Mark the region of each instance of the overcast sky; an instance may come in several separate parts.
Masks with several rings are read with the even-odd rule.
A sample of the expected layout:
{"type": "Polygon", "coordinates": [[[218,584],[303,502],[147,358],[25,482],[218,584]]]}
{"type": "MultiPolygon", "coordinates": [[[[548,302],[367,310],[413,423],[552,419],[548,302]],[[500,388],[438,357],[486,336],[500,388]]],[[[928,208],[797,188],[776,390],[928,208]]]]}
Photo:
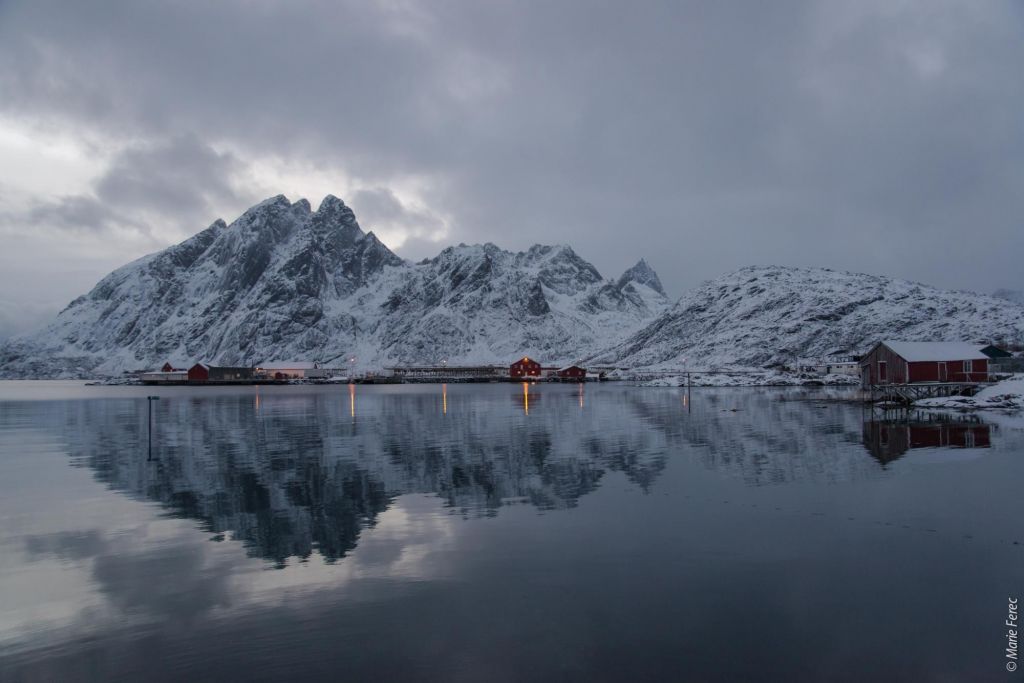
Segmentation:
{"type": "Polygon", "coordinates": [[[431,256],[450,243],[491,241],[515,250],[537,243],[568,243],[611,278],[643,256],[657,269],[673,297],[711,277],[751,263],[822,266],[914,279],[954,289],[1024,288],[1024,65],[1024,3],[1008,1],[680,2],[370,0],[318,2],[253,0],[180,2],[0,0],[0,337],[40,322],[119,265],[183,239],[220,217],[230,221],[251,204],[277,193],[317,203],[329,191],[353,206],[362,225],[407,259],[431,256]]]}

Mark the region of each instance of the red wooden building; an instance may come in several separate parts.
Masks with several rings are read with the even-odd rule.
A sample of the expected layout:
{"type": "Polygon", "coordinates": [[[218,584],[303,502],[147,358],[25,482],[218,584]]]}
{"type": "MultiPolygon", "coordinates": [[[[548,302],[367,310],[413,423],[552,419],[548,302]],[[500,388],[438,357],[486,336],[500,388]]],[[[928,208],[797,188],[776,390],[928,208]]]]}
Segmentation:
{"type": "Polygon", "coordinates": [[[509,372],[510,378],[540,378],[542,369],[540,363],[527,357],[510,364],[509,372]]]}
{"type": "Polygon", "coordinates": [[[876,344],[860,361],[862,384],[866,386],[896,384],[941,383],[971,383],[988,381],[988,357],[981,352],[979,345],[957,342],[909,342],[883,341],[876,344]]]}
{"type": "Polygon", "coordinates": [[[197,363],[188,369],[188,382],[203,382],[207,381],[222,382],[233,382],[252,381],[253,375],[253,368],[213,366],[203,363],[197,363]]]}
{"type": "Polygon", "coordinates": [[[586,371],[584,368],[574,365],[573,365],[557,369],[557,376],[560,380],[567,381],[584,381],[586,377],[586,371]]]}

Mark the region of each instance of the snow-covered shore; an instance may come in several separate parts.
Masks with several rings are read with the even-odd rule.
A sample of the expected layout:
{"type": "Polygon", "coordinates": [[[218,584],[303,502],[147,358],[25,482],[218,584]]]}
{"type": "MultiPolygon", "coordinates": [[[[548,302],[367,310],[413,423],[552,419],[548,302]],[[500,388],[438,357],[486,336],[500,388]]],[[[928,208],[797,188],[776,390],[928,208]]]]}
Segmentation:
{"type": "Polygon", "coordinates": [[[974,396],[969,397],[961,396],[929,398],[916,401],[914,405],[919,408],[936,409],[981,410],[995,410],[1009,412],[1016,412],[1024,409],[1024,375],[1018,374],[982,390],[974,396]]]}

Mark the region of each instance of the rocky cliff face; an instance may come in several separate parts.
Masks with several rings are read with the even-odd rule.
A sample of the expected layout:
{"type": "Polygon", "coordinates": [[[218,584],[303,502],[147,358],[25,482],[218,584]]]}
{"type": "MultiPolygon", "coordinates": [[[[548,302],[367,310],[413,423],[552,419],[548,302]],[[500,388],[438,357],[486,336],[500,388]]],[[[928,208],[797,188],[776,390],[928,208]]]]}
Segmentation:
{"type": "Polygon", "coordinates": [[[435,258],[413,265],[396,256],[371,233],[362,231],[351,209],[336,197],[328,196],[315,213],[305,199],[293,203],[278,195],[251,208],[229,226],[221,220],[184,242],[124,266],[104,278],[90,293],[73,301],[45,330],[0,346],[0,377],[86,376],[157,367],[165,361],[240,364],[300,359],[345,365],[350,357],[361,367],[378,367],[388,363],[505,362],[526,352],[552,363],[573,360],[624,338],[663,311],[668,304],[656,275],[642,262],[617,280],[607,280],[568,247],[537,246],[516,254],[490,244],[447,248],[435,258]]]}
{"type": "Polygon", "coordinates": [[[683,296],[672,308],[621,343],[589,360],[628,366],[683,366],[703,369],[733,365],[761,367],[834,352],[863,350],[882,338],[928,341],[1009,341],[1024,338],[1024,306],[1000,299],[969,292],[943,290],[903,280],[822,269],[771,267],[747,267],[711,281],[683,296]]]}

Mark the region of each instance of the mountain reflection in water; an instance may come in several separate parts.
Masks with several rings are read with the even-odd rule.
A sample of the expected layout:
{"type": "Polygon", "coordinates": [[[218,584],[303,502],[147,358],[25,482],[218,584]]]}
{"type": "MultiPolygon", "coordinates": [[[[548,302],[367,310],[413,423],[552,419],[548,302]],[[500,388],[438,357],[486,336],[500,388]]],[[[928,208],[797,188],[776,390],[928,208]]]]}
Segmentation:
{"type": "Polygon", "coordinates": [[[399,392],[361,391],[352,384],[342,391],[289,395],[255,390],[252,396],[224,396],[205,400],[165,398],[154,407],[153,453],[145,454],[145,402],[77,402],[63,405],[63,432],[77,463],[87,465],[110,487],[164,503],[175,515],[201,520],[204,530],[241,540],[253,554],[283,566],[288,557],[308,558],[315,550],[330,562],[341,558],[356,545],[361,529],[372,525],[398,494],[428,493],[440,496],[452,511],[467,517],[495,515],[502,506],[524,502],[544,511],[571,507],[595,488],[606,471],[619,471],[642,488],[650,485],[665,466],[665,433],[653,428],[615,431],[610,426],[623,417],[644,412],[633,400],[598,403],[586,418],[579,421],[581,393],[561,391],[539,411],[541,397],[552,388],[515,386],[513,405],[493,400],[509,392],[492,392],[466,400],[448,386],[399,392]]]}
{"type": "Polygon", "coordinates": [[[995,680],[992,645],[1002,637],[992,616],[1020,586],[1019,482],[1024,474],[1024,430],[955,417],[882,420],[830,389],[696,389],[688,406],[684,390],[607,385],[445,385],[206,388],[92,388],[90,397],[0,401],[0,680],[336,680],[340,673],[354,680],[995,680]],[[152,453],[147,430],[152,405],[152,453]]]}
{"type": "Polygon", "coordinates": [[[440,496],[451,511],[466,517],[495,515],[503,506],[526,503],[544,511],[571,508],[598,486],[607,472],[620,472],[643,492],[651,489],[672,455],[689,457],[757,486],[796,480],[833,481],[878,477],[878,467],[838,446],[858,442],[859,412],[843,404],[806,405],[795,392],[761,391],[709,393],[688,413],[681,391],[625,391],[593,385],[579,387],[525,384],[492,386],[340,387],[293,393],[253,389],[251,393],[166,395],[153,405],[153,453],[147,458],[146,400],[117,400],[22,404],[56,426],[77,464],[86,465],[109,487],[164,504],[174,515],[201,521],[202,529],[243,542],[251,554],[283,566],[289,557],[309,558],[315,551],[331,562],[345,556],[398,494],[425,493],[440,496]]]}

